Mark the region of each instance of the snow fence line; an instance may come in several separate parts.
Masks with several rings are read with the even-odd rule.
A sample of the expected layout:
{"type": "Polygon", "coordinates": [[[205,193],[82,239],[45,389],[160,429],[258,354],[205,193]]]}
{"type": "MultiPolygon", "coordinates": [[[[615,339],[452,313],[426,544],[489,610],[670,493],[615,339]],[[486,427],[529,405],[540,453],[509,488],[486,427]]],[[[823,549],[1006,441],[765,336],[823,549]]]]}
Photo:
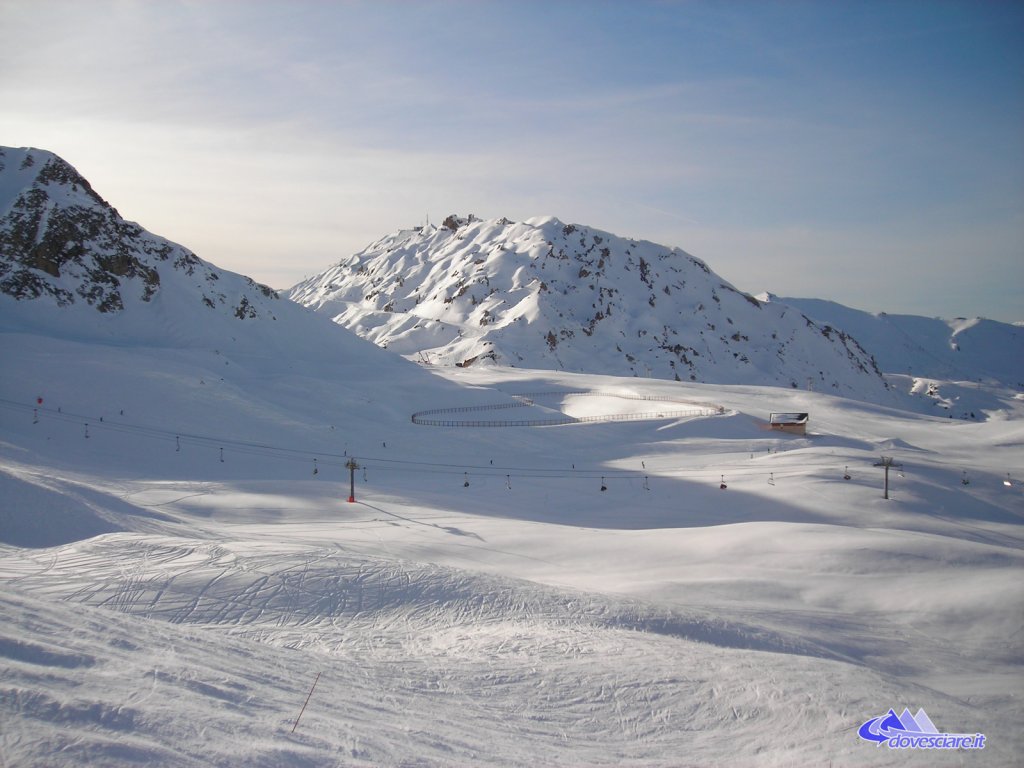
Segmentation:
{"type": "Polygon", "coordinates": [[[417,425],[448,427],[527,427],[669,419],[721,415],[725,413],[725,407],[672,398],[646,395],[623,394],[580,390],[531,393],[510,395],[516,402],[487,405],[432,409],[412,413],[411,421],[417,425]],[[539,397],[603,396],[631,400],[661,402],[690,405],[695,407],[679,410],[662,410],[638,413],[576,417],[564,416],[545,419],[488,419],[428,418],[444,414],[500,410],[532,406],[539,397]]]}

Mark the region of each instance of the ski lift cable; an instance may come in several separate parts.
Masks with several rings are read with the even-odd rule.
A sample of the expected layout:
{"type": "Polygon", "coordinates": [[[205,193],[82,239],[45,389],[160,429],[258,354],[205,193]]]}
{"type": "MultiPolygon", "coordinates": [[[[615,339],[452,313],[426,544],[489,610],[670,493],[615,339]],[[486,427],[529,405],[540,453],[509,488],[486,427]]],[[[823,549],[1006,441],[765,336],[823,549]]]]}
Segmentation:
{"type": "MultiPolygon", "coordinates": [[[[395,459],[370,455],[362,460],[382,472],[406,473],[423,472],[459,474],[472,469],[476,475],[497,476],[514,474],[518,477],[538,479],[589,478],[618,478],[641,479],[655,471],[655,477],[690,477],[696,480],[727,470],[732,477],[763,477],[763,469],[752,467],[746,462],[736,464],[711,462],[703,466],[648,468],[644,471],[608,468],[577,469],[569,470],[556,468],[512,465],[480,465],[452,462],[427,462],[410,459],[395,459]]],[[[85,422],[95,429],[174,442],[177,451],[184,445],[192,445],[217,448],[227,447],[235,454],[262,456],[298,462],[318,461],[321,467],[342,467],[348,455],[279,446],[227,437],[175,432],[152,427],[95,418],[85,422]]],[[[49,416],[70,423],[83,423],[84,415],[43,409],[49,416]]],[[[806,465],[804,469],[782,470],[773,473],[777,478],[808,476],[806,465]]],[[[823,460],[818,467],[822,472],[831,469],[831,462],[823,460]]],[[[0,405],[25,409],[23,405],[0,400],[0,405]]]]}
{"type": "MultiPolygon", "coordinates": [[[[750,462],[708,462],[702,466],[646,467],[641,471],[603,467],[576,469],[512,465],[482,465],[452,462],[432,462],[376,456],[362,457],[363,463],[372,463],[373,468],[382,472],[409,473],[425,472],[458,474],[472,470],[474,474],[499,477],[503,475],[537,479],[602,478],[642,479],[646,476],[703,479],[727,471],[732,478],[764,477],[764,468],[751,466],[750,462]]],[[[341,454],[282,446],[228,437],[179,432],[121,421],[112,421],[40,406],[31,406],[0,398],[0,407],[33,412],[33,416],[44,415],[48,418],[69,423],[88,424],[96,430],[174,442],[177,451],[184,445],[219,448],[228,447],[232,453],[275,458],[299,462],[318,461],[322,467],[344,466],[349,452],[341,454]]],[[[789,470],[774,469],[772,475],[775,479],[790,477],[806,477],[835,471],[832,460],[822,459],[809,468],[806,462],[800,467],[789,470]]],[[[1008,474],[1003,483],[1012,485],[1008,474]]],[[[847,466],[843,475],[849,474],[847,466]]]]}
{"type": "MultiPolygon", "coordinates": [[[[121,421],[103,421],[98,417],[91,417],[71,412],[65,412],[47,408],[41,408],[49,417],[59,420],[82,423],[88,421],[109,431],[146,436],[158,439],[174,439],[199,445],[229,446],[235,449],[247,448],[278,454],[292,454],[307,460],[314,457],[346,459],[348,453],[340,454],[324,451],[315,451],[244,440],[228,437],[207,435],[169,430],[121,421]]],[[[411,459],[401,459],[371,455],[363,455],[364,460],[402,466],[445,467],[459,469],[487,469],[544,474],[560,475],[563,470],[548,467],[522,466],[471,465],[464,463],[442,462],[428,462],[411,459]]],[[[634,476],[636,471],[627,470],[602,469],[603,474],[634,476]]],[[[22,410],[32,407],[0,398],[0,405],[22,410]]]]}
{"type": "MultiPolygon", "coordinates": [[[[138,435],[159,439],[172,440],[176,437],[198,444],[221,445],[264,449],[279,452],[301,454],[307,456],[321,455],[321,452],[270,445],[228,437],[214,436],[167,430],[156,427],[134,424],[122,421],[111,421],[103,418],[44,408],[40,408],[48,417],[55,420],[73,423],[87,423],[94,428],[99,428],[109,432],[138,435]]],[[[23,405],[0,399],[0,406],[24,408],[23,405]]]]}
{"type": "MultiPolygon", "coordinates": [[[[315,460],[323,466],[342,467],[348,455],[271,445],[227,437],[173,432],[157,428],[112,421],[101,421],[97,418],[89,421],[95,428],[117,433],[134,435],[174,442],[177,451],[183,444],[217,448],[229,447],[234,454],[263,456],[299,462],[315,460]]],[[[569,470],[556,468],[512,465],[474,465],[452,462],[432,462],[371,456],[365,458],[363,462],[373,462],[374,468],[385,472],[408,473],[416,472],[461,473],[471,469],[477,474],[495,476],[514,474],[518,477],[539,479],[548,478],[558,479],[571,477],[586,478],[609,477],[634,479],[649,476],[653,469],[642,471],[609,468],[577,469],[569,470]]],[[[664,467],[656,470],[656,477],[691,477],[699,479],[725,469],[734,477],[762,476],[763,470],[752,467],[746,462],[737,464],[712,462],[698,467],[664,467]]],[[[81,423],[84,415],[43,409],[52,417],[71,423],[81,423]]],[[[778,471],[778,477],[806,476],[806,470],[778,471]]],[[[20,409],[26,409],[23,405],[0,400],[0,405],[13,405],[20,409]]],[[[821,462],[821,469],[829,468],[830,462],[821,462]]]]}

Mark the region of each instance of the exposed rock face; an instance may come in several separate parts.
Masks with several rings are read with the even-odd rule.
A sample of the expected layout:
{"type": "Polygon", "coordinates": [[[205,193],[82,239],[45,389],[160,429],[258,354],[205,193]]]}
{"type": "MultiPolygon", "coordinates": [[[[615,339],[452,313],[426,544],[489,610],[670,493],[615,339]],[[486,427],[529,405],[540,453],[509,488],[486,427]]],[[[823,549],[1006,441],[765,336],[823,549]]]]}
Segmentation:
{"type": "Polygon", "coordinates": [[[527,367],[724,383],[770,384],[813,389],[871,400],[887,399],[888,389],[872,357],[846,332],[814,322],[793,307],[764,303],[735,289],[700,260],[679,249],[626,238],[549,217],[518,223],[504,218],[488,221],[449,215],[441,226],[398,231],[292,289],[289,295],[382,346],[435,364],[464,365],[492,362],[527,367]]]}
{"type": "Polygon", "coordinates": [[[197,281],[199,301],[208,308],[226,307],[239,318],[256,317],[266,307],[254,297],[277,299],[277,293],[244,277],[240,293],[235,285],[226,291],[220,284],[221,276],[212,266],[181,246],[149,233],[137,224],[124,220],[71,165],[50,152],[34,149],[0,148],[0,291],[22,301],[48,297],[63,307],[82,301],[104,313],[121,311],[132,301],[150,302],[161,290],[162,281],[175,272],[197,281]]]}

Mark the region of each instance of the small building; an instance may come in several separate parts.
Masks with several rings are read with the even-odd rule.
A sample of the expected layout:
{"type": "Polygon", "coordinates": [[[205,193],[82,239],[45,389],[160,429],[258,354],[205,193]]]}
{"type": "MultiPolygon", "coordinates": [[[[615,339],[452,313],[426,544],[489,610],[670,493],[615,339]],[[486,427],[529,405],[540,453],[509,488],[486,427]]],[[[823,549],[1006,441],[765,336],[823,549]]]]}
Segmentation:
{"type": "Polygon", "coordinates": [[[773,430],[777,430],[792,434],[797,434],[802,435],[806,434],[806,428],[808,420],[808,413],[797,413],[790,412],[786,413],[770,413],[769,427],[773,430]]]}

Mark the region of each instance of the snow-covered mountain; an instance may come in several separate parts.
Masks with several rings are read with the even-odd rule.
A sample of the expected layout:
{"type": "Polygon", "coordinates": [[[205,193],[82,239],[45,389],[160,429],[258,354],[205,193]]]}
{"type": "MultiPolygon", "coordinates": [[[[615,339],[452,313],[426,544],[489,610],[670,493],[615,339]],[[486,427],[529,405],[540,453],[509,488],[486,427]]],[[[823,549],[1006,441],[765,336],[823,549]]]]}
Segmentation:
{"type": "MultiPolygon", "coordinates": [[[[44,382],[6,381],[23,402],[42,394],[73,408],[91,385],[110,388],[110,409],[156,414],[169,407],[176,420],[165,428],[202,430],[236,404],[238,389],[255,377],[269,385],[268,400],[285,400],[308,413],[312,425],[319,421],[325,394],[319,384],[301,385],[308,378],[330,381],[337,411],[351,410],[349,420],[367,420],[385,430],[392,421],[404,422],[417,402],[430,406],[447,398],[464,405],[476,396],[429,374],[416,365],[383,350],[242,275],[218,268],[181,246],[123,219],[71,165],[49,151],[0,147],[0,330],[10,334],[3,353],[19,367],[41,337],[58,340],[68,361],[75,360],[74,373],[44,382]],[[96,357],[78,344],[95,342],[131,349],[135,364],[148,366],[152,377],[167,376],[201,385],[203,393],[191,386],[158,396],[151,387],[109,387],[110,372],[90,363],[96,357]],[[281,377],[278,361],[283,359],[291,378],[281,377]],[[390,384],[385,392],[379,382],[381,377],[390,384]]],[[[247,414],[253,437],[270,441],[280,428],[275,407],[247,414]]],[[[335,445],[332,435],[324,435],[325,444],[335,445]]]]}
{"type": "Polygon", "coordinates": [[[679,249],[627,238],[549,217],[525,221],[461,219],[451,215],[440,227],[428,226],[396,232],[291,289],[289,296],[382,346],[428,362],[462,367],[488,361],[512,366],[720,383],[764,384],[813,389],[866,400],[886,400],[890,392],[871,356],[848,333],[812,321],[798,310],[779,304],[765,304],[735,288],[701,261],[679,249]]]}
{"type": "Polygon", "coordinates": [[[873,355],[882,371],[927,378],[966,381],[993,380],[1014,387],[1024,387],[1024,327],[981,318],[958,318],[950,320],[910,315],[882,313],[874,314],[825,300],[801,298],[782,298],[769,294],[757,297],[762,301],[783,304],[794,307],[816,321],[841,329],[856,338],[873,355]]]}
{"type": "Polygon", "coordinates": [[[54,154],[43,150],[0,147],[0,292],[21,300],[45,298],[63,308],[81,302],[102,313],[117,313],[138,302],[153,302],[165,293],[191,292],[197,302],[196,310],[206,309],[244,319],[270,315],[279,303],[276,292],[245,277],[215,269],[185,248],[148,232],[137,224],[124,220],[72,166],[54,154]]]}
{"type": "MultiPolygon", "coordinates": [[[[883,748],[858,736],[859,726],[892,708],[922,711],[948,733],[985,733],[989,743],[965,756],[972,766],[1010,766],[1021,752],[1021,533],[1019,469],[1024,459],[1024,398],[988,383],[969,387],[979,421],[940,419],[797,387],[729,386],[491,366],[426,368],[387,352],[293,302],[280,300],[194,256],[193,271],[175,265],[183,249],[120,221],[87,192],[77,220],[50,231],[49,218],[72,220],[62,203],[87,188],[78,175],[41,181],[7,150],[3,186],[5,291],[0,300],[0,764],[52,767],[357,765],[654,766],[931,765],[935,755],[883,748]],[[421,408],[484,411],[511,427],[521,412],[542,408],[580,418],[573,426],[507,429],[427,426],[408,417],[421,408]],[[805,437],[763,429],[770,410],[810,411],[812,428],[805,437]],[[707,418],[672,413],[679,398],[723,406],[707,418]],[[884,498],[878,456],[885,454],[901,466],[884,498]]],[[[761,306],[716,286],[723,308],[761,306]]],[[[644,252],[648,281],[671,270],[644,252]]],[[[624,292],[640,261],[617,275],[624,292]]]]}

